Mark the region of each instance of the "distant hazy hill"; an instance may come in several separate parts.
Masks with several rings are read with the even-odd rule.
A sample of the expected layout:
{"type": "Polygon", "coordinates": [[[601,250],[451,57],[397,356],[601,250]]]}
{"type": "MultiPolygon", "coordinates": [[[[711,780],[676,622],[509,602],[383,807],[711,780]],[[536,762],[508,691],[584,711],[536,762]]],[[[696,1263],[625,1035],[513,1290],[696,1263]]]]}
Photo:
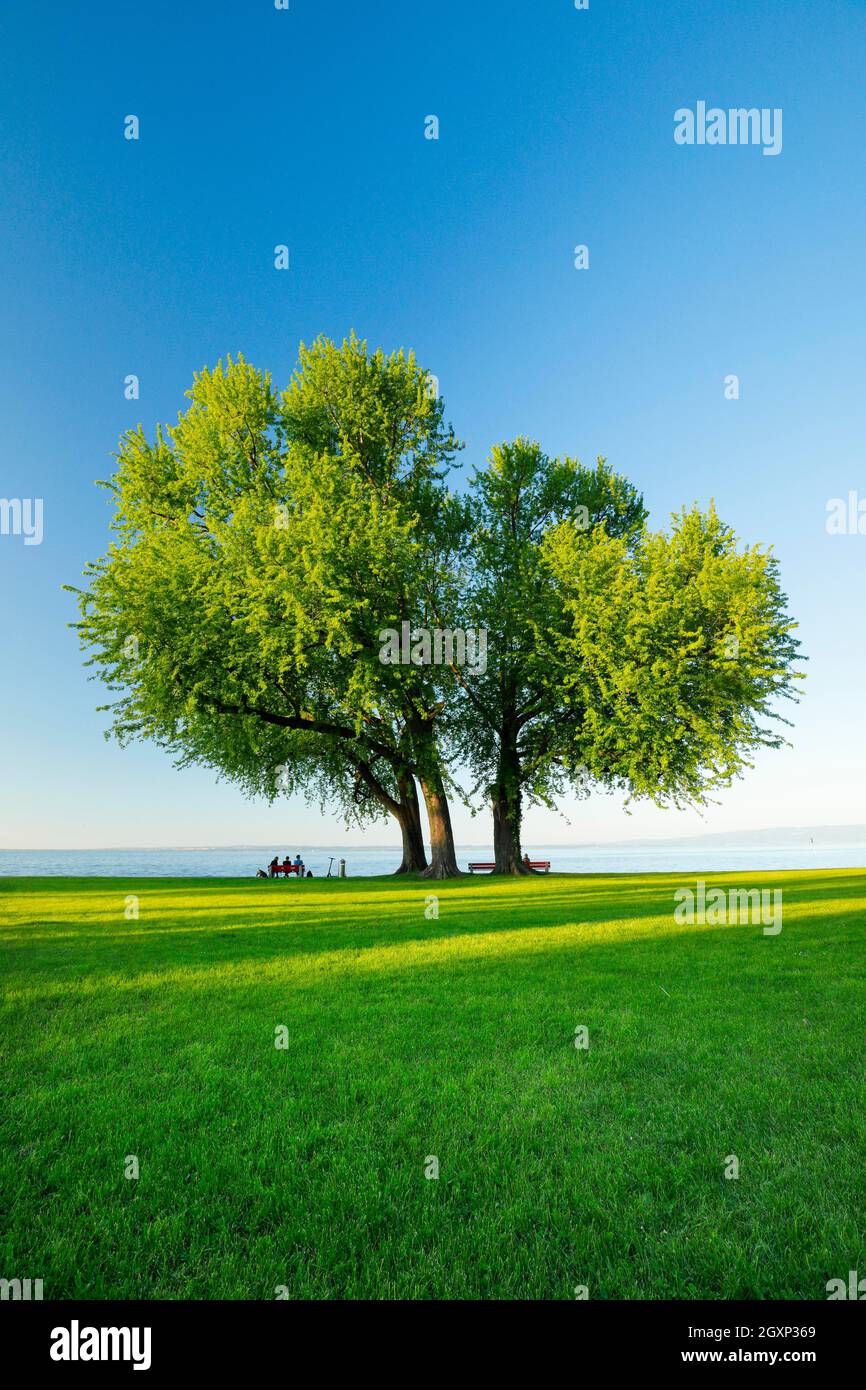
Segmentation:
{"type": "Polygon", "coordinates": [[[703,844],[749,846],[808,847],[811,841],[816,846],[853,846],[866,845],[866,825],[854,825],[791,827],[781,827],[725,832],[710,833],[659,840],[623,841],[631,845],[658,845],[677,846],[703,844]]]}

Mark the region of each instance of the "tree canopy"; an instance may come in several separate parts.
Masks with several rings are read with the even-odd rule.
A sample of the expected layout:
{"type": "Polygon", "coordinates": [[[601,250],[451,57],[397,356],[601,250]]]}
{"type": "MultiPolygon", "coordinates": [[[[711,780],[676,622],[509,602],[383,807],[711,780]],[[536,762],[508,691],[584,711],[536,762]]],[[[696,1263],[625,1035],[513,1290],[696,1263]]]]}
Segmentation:
{"type": "Polygon", "coordinates": [[[779,702],[794,695],[798,646],[772,552],[742,545],[711,508],[683,510],[668,531],[652,532],[638,489],[599,459],[594,467],[548,456],[527,437],[496,446],[463,495],[448,483],[460,447],[429,376],[411,354],[372,352],[354,336],[338,346],[323,338],[300,350],[297,371],[284,391],[241,357],[197,374],[176,425],[130,431],[121,439],[112,480],[114,538],[107,554],[87,567],[77,624],[88,659],[111,692],[111,732],[122,742],[141,737],[266,797],[300,791],[358,821],[393,814],[404,839],[401,871],[446,876],[458,873],[448,801],[455,792],[491,806],[497,869],[522,873],[521,824],[525,806],[598,785],[668,805],[700,804],[746,769],[756,748],[781,744],[779,702]],[[467,666],[447,641],[437,662],[428,635],[433,630],[486,632],[485,662],[467,666]],[[413,655],[405,662],[385,659],[382,638],[395,629],[409,631],[413,655]],[[420,802],[426,809],[431,857],[427,864],[420,802]]]}

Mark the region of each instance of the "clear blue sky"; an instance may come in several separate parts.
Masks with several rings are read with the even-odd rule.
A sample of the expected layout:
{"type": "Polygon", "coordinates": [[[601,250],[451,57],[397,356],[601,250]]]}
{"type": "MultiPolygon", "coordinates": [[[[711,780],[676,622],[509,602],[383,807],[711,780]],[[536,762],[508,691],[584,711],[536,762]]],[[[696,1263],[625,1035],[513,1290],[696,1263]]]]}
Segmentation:
{"type": "MultiPolygon", "coordinates": [[[[411,346],[439,381],[470,467],[496,441],[522,432],[590,461],[601,452],[643,488],[656,525],[683,502],[710,500],[746,540],[774,543],[811,665],[789,750],[768,755],[705,819],[644,809],[627,819],[619,802],[602,797],[570,809],[570,826],[542,811],[528,817],[528,844],[772,825],[863,821],[866,537],[826,534],[826,501],[866,487],[866,178],[866,8],[860,0],[594,1],[582,12],[569,0],[437,0],[436,4],[293,0],[287,13],[265,0],[70,4],[7,6],[0,37],[2,368],[0,375],[0,497],[44,498],[44,543],[0,535],[3,629],[0,701],[4,733],[0,843],[8,847],[331,842],[343,832],[299,803],[251,803],[204,771],[177,772],[160,750],[104,743],[99,688],[86,680],[62,586],[107,546],[108,498],[92,481],[109,474],[118,437],[129,425],[175,419],[194,370],[238,350],[285,382],[301,339],[358,332],[376,346],[411,346]],[[783,108],[783,152],[774,158],[751,146],[677,146],[673,112],[697,104],[783,108]],[[291,270],[273,269],[275,244],[290,246],[291,270]],[[123,399],[126,374],[140,376],[140,400],[123,399]],[[139,142],[122,138],[126,115],[140,117],[139,142]],[[573,268],[575,244],[590,246],[590,269],[573,268]],[[740,376],[740,400],[725,400],[724,377],[740,376]],[[424,116],[439,116],[440,140],[424,139],[424,116]]],[[[457,813],[458,837],[482,844],[490,826],[457,813]]]]}

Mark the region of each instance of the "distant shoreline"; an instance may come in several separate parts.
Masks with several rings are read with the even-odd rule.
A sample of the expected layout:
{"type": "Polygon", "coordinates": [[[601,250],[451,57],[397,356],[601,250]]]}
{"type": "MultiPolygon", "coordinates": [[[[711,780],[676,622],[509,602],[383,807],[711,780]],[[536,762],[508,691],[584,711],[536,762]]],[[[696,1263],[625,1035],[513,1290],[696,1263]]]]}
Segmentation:
{"type": "MultiPolygon", "coordinates": [[[[866,840],[844,844],[841,838],[800,837],[785,844],[753,837],[732,840],[696,836],[686,841],[567,846],[525,844],[530,856],[550,860],[552,874],[675,874],[690,881],[708,874],[749,872],[754,874],[803,870],[866,869],[866,840]]],[[[0,880],[69,878],[118,879],[160,878],[195,879],[253,879],[272,859],[273,847],[209,848],[154,850],[141,849],[0,851],[0,880]]],[[[298,850],[315,880],[339,875],[342,860],[350,879],[381,877],[396,874],[401,858],[401,846],[312,848],[294,841],[287,847],[293,855],[298,850]]],[[[470,861],[493,859],[491,846],[456,846],[458,866],[466,873],[470,861]]]]}

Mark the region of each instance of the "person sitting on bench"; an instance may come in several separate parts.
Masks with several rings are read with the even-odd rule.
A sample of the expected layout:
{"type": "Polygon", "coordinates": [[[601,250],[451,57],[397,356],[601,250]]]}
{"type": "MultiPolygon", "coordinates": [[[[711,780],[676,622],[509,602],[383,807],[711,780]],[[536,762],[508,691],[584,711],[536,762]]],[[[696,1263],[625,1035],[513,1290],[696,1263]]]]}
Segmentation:
{"type": "Polygon", "coordinates": [[[268,865],[268,873],[271,878],[276,876],[279,865],[278,855],[275,855],[268,865]]]}
{"type": "Polygon", "coordinates": [[[304,865],[299,852],[296,856],[294,863],[296,875],[299,878],[303,877],[304,865]]]}

